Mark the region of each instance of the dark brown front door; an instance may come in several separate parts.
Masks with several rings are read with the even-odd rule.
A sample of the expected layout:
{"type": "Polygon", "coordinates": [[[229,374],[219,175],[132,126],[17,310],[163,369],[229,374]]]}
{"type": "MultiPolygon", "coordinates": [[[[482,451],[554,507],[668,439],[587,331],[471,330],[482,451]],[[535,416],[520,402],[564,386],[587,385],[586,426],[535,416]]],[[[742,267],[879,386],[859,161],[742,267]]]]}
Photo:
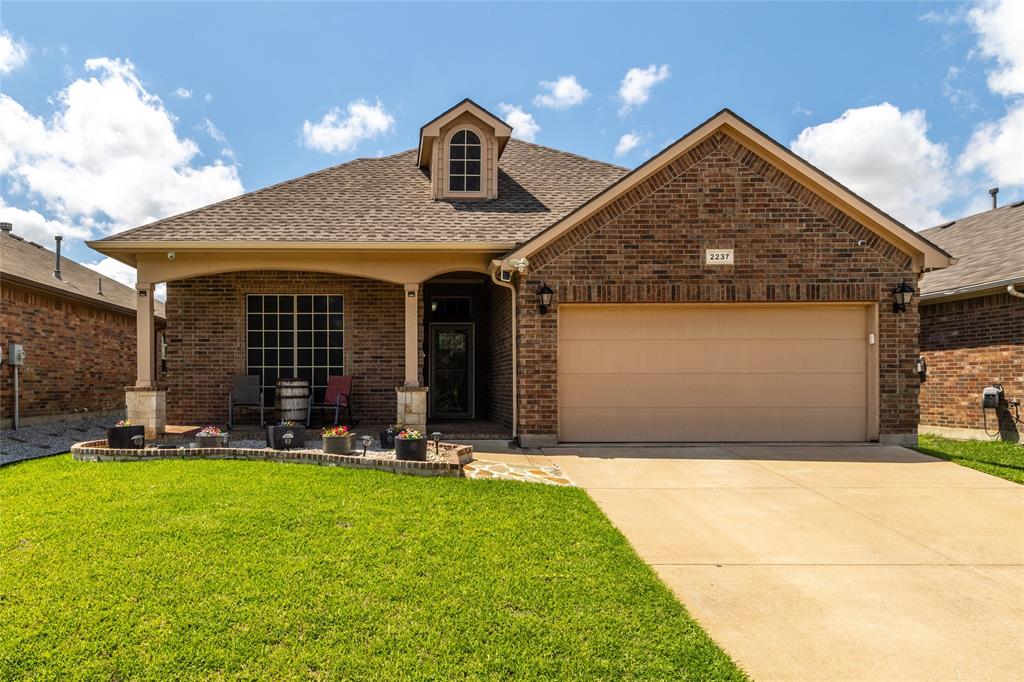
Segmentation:
{"type": "Polygon", "coordinates": [[[472,324],[434,323],[430,325],[429,391],[430,418],[474,418],[474,403],[473,394],[474,378],[473,374],[474,332],[472,324]]]}

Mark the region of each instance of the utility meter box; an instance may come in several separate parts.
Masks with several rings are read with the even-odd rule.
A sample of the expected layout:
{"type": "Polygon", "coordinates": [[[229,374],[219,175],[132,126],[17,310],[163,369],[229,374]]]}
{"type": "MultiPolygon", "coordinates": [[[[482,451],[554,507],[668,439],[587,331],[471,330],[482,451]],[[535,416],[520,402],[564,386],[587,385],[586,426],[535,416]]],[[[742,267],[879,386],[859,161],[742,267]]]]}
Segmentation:
{"type": "Polygon", "coordinates": [[[982,398],[982,405],[983,409],[996,409],[999,407],[1003,393],[1003,390],[1001,386],[995,385],[997,386],[990,386],[983,389],[982,398]]]}
{"type": "Polygon", "coordinates": [[[16,366],[21,366],[24,362],[25,356],[25,352],[22,345],[11,342],[8,343],[7,360],[9,365],[16,366]]]}

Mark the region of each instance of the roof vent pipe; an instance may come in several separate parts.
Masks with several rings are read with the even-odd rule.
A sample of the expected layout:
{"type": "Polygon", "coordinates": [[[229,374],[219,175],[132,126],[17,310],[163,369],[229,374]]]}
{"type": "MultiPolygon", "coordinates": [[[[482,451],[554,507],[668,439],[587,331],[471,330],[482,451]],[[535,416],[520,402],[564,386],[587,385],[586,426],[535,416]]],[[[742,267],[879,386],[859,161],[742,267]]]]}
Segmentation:
{"type": "Polygon", "coordinates": [[[989,193],[992,199],[992,209],[997,209],[997,196],[999,191],[999,187],[994,187],[989,190],[989,193]]]}
{"type": "Polygon", "coordinates": [[[0,222],[0,231],[11,233],[13,230],[13,224],[9,222],[0,222]]]}
{"type": "Polygon", "coordinates": [[[102,283],[103,283],[102,277],[98,277],[97,295],[103,295],[102,283]]]}
{"type": "Polygon", "coordinates": [[[62,236],[58,235],[55,238],[56,249],[55,252],[55,262],[54,277],[57,279],[62,279],[61,270],[61,248],[62,236]]]}

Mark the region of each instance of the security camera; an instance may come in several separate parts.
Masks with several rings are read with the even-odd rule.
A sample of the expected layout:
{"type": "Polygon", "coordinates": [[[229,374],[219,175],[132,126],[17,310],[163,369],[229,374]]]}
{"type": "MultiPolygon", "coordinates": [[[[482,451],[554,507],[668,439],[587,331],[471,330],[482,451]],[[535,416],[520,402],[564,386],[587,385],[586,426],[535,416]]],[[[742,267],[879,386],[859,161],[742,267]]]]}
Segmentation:
{"type": "Polygon", "coordinates": [[[176,257],[176,253],[173,251],[171,251],[167,253],[167,259],[173,261],[176,257]]]}
{"type": "Polygon", "coordinates": [[[863,239],[862,239],[857,242],[857,244],[858,246],[863,247],[867,245],[867,241],[863,239]]]}

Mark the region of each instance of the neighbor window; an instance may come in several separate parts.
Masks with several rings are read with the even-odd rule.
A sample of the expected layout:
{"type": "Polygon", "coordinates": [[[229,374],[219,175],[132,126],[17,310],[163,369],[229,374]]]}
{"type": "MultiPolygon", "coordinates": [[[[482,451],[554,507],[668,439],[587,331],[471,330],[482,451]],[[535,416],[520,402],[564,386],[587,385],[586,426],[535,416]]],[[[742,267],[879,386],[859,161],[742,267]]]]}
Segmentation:
{"type": "Polygon", "coordinates": [[[457,192],[479,192],[481,188],[481,144],[479,136],[470,130],[460,130],[454,134],[449,145],[449,190],[457,192]]]}
{"type": "Polygon", "coordinates": [[[328,375],[344,375],[344,303],[341,295],[259,295],[247,296],[247,374],[260,376],[266,405],[273,406],[276,383],[279,378],[299,378],[309,380],[315,402],[322,402],[328,375]]]}

